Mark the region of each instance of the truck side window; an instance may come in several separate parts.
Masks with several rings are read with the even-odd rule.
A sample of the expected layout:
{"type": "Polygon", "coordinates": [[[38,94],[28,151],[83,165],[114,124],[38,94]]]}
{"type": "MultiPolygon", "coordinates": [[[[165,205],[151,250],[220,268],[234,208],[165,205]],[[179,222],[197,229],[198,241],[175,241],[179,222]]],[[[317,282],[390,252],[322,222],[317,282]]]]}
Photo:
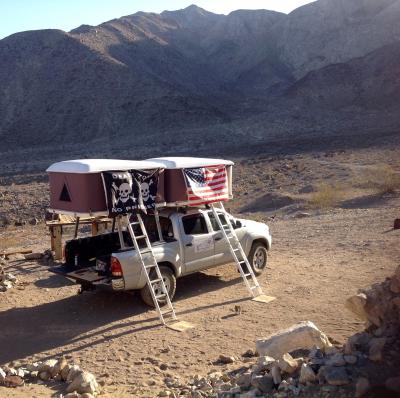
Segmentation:
{"type": "MultiPolygon", "coordinates": [[[[219,231],[220,229],[218,224],[212,212],[210,212],[208,213],[210,220],[211,224],[214,231],[219,231]]],[[[222,224],[226,224],[226,220],[225,215],[221,214],[218,214],[220,220],[222,224]]],[[[231,218],[229,218],[233,228],[236,229],[237,227],[235,224],[234,220],[231,218]]]]}
{"type": "Polygon", "coordinates": [[[188,235],[205,234],[209,233],[208,232],[205,220],[202,214],[195,214],[191,215],[185,216],[182,219],[185,234],[188,235]]]}

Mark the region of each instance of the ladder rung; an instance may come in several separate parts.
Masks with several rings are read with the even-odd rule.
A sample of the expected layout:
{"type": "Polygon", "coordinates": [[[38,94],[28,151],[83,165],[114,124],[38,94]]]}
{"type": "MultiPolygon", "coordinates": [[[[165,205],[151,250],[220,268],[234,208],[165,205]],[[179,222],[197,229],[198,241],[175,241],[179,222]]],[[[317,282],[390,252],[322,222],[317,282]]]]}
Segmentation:
{"type": "Polygon", "coordinates": [[[171,313],[174,313],[174,309],[172,308],[167,310],[163,312],[160,313],[164,316],[167,315],[171,313]]]}
{"type": "Polygon", "coordinates": [[[166,296],[167,295],[163,293],[157,296],[154,297],[157,299],[157,300],[161,298],[165,298],[166,296]]]}
{"type": "Polygon", "coordinates": [[[137,239],[135,240],[146,238],[146,235],[141,235],[134,237],[137,239]]]}
{"type": "Polygon", "coordinates": [[[150,280],[150,283],[154,284],[152,283],[157,283],[162,281],[162,279],[158,278],[159,279],[150,280]]]}
{"type": "Polygon", "coordinates": [[[259,286],[254,285],[256,286],[251,286],[250,289],[253,290],[259,288],[259,286]]]}
{"type": "Polygon", "coordinates": [[[143,249],[145,250],[140,250],[140,253],[143,254],[149,253],[153,251],[150,249],[143,249]]]}
{"type": "Polygon", "coordinates": [[[251,276],[251,273],[246,273],[248,274],[244,274],[245,277],[251,276]]]}
{"type": "Polygon", "coordinates": [[[156,267],[156,265],[155,264],[151,264],[149,265],[145,265],[146,270],[147,269],[156,267]]]}
{"type": "Polygon", "coordinates": [[[138,225],[141,223],[137,221],[133,221],[135,222],[131,222],[130,225],[138,225]]]}

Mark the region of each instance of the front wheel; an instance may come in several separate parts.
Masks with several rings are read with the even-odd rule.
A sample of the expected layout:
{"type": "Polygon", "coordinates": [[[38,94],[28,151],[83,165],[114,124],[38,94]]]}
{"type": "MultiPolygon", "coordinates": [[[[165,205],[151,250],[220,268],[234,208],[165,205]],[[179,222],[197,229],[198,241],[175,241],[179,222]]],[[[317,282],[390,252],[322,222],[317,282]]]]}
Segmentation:
{"type": "Polygon", "coordinates": [[[249,262],[255,274],[255,275],[259,275],[263,272],[267,265],[268,259],[268,252],[267,248],[265,244],[260,242],[257,242],[252,245],[248,258],[249,262]]]}
{"type": "MultiPolygon", "coordinates": [[[[162,276],[164,283],[170,299],[172,301],[176,291],[176,280],[175,276],[173,272],[169,267],[165,266],[159,266],[160,272],[162,276]]],[[[140,292],[142,300],[148,305],[152,307],[155,307],[151,293],[147,285],[141,289],[140,292]]],[[[160,282],[153,284],[155,295],[157,296],[162,294],[162,286],[160,282]]],[[[164,306],[167,302],[166,298],[162,298],[158,300],[159,306],[164,306]]],[[[156,275],[154,271],[151,276],[151,280],[156,279],[156,275]]]]}

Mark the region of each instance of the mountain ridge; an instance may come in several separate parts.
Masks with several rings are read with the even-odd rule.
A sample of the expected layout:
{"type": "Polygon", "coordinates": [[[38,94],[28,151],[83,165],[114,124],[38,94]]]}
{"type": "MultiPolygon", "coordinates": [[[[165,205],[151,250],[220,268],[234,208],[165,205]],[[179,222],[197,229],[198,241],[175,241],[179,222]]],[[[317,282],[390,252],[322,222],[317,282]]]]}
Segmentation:
{"type": "Polygon", "coordinates": [[[337,112],[344,111],[347,119],[353,108],[359,112],[347,123],[363,128],[363,113],[371,112],[377,125],[380,111],[389,107],[393,115],[385,118],[392,127],[398,126],[397,105],[393,101],[400,92],[396,77],[400,25],[392,23],[400,16],[400,0],[384,0],[378,5],[371,0],[318,0],[287,14],[264,10],[236,10],[227,15],[211,13],[194,5],[178,11],[165,11],[159,14],[141,12],[108,21],[96,26],[83,25],[68,32],[57,30],[43,30],[18,33],[0,40],[0,137],[7,148],[16,148],[21,141],[33,146],[56,142],[67,143],[81,138],[88,142],[107,142],[110,146],[122,140],[144,145],[149,135],[160,136],[175,131],[177,136],[197,139],[198,132],[211,139],[211,131],[231,131],[230,137],[240,146],[243,140],[243,126],[248,123],[248,129],[262,127],[259,137],[265,141],[279,132],[283,136],[298,131],[315,131],[309,121],[320,111],[319,128],[332,129],[332,120],[343,119],[337,112]]]}

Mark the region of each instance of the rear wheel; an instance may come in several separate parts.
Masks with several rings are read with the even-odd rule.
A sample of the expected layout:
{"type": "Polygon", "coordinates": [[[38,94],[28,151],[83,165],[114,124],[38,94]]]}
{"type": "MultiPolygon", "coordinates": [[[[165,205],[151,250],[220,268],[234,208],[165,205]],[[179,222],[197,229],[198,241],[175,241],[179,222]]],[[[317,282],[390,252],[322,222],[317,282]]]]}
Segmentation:
{"type": "Polygon", "coordinates": [[[253,244],[248,257],[249,262],[255,274],[255,275],[259,275],[263,272],[267,265],[268,259],[268,252],[267,248],[265,244],[261,242],[255,242],[253,244]]]}
{"type": "MultiPolygon", "coordinates": [[[[176,291],[176,280],[175,276],[173,272],[169,267],[165,266],[159,266],[160,272],[162,276],[165,286],[171,301],[172,301],[176,291]]],[[[140,292],[142,300],[148,305],[152,307],[155,307],[151,293],[146,283],[146,286],[141,289],[140,292]]],[[[157,296],[163,293],[162,288],[161,282],[159,282],[154,284],[153,285],[156,297],[157,296]]],[[[158,299],[158,304],[163,307],[167,302],[166,298],[161,298],[163,299],[158,299]]],[[[151,279],[156,279],[156,273],[152,271],[151,279]]]]}

